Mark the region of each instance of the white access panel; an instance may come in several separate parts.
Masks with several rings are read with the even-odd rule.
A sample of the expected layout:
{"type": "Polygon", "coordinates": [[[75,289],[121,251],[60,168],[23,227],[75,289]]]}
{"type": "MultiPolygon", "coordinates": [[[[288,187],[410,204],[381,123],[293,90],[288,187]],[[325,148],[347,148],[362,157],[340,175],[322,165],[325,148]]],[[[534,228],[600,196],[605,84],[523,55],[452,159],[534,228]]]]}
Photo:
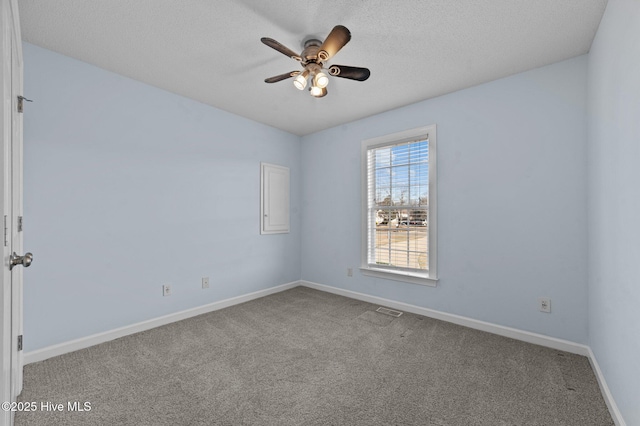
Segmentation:
{"type": "Polygon", "coordinates": [[[289,168],[272,164],[265,163],[261,163],[261,234],[267,234],[288,233],[290,228],[290,173],[289,168]]]}

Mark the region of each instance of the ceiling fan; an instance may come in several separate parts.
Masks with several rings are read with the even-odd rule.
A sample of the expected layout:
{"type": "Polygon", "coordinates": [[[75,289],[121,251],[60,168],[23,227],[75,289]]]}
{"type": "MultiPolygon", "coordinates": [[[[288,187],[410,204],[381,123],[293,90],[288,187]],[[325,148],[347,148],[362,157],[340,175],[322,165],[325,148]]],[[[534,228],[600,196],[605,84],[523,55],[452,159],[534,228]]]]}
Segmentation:
{"type": "MultiPolygon", "coordinates": [[[[310,81],[309,91],[311,95],[318,98],[323,97],[327,94],[327,86],[330,81],[323,64],[330,59],[350,41],[351,33],[346,27],[339,25],[334,27],[324,41],[313,39],[306,40],[303,45],[303,50],[300,55],[273,39],[264,37],[260,39],[264,44],[301,63],[303,71],[293,71],[265,79],[265,83],[273,83],[294,77],[294,86],[300,90],[304,90],[310,81]]],[[[340,65],[331,65],[326,70],[329,75],[359,81],[366,81],[370,75],[369,69],[365,68],[340,65]]]]}

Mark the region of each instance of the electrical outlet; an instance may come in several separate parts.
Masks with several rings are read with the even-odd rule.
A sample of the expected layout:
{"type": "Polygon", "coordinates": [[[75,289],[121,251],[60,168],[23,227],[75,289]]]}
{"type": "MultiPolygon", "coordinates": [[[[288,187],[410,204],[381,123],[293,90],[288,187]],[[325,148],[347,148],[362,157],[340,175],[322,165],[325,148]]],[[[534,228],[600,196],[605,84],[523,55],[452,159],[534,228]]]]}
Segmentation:
{"type": "Polygon", "coordinates": [[[208,289],[210,285],[209,284],[209,277],[203,277],[202,280],[202,289],[208,289]]]}
{"type": "Polygon", "coordinates": [[[353,275],[353,270],[352,268],[348,268],[347,271],[347,275],[348,277],[352,277],[353,275]]]}
{"type": "Polygon", "coordinates": [[[172,293],[171,286],[167,284],[166,284],[164,285],[163,286],[163,296],[170,296],[172,293]]]}
{"type": "Polygon", "coordinates": [[[538,301],[539,311],[547,313],[551,313],[551,299],[549,298],[539,298],[538,301]]]}

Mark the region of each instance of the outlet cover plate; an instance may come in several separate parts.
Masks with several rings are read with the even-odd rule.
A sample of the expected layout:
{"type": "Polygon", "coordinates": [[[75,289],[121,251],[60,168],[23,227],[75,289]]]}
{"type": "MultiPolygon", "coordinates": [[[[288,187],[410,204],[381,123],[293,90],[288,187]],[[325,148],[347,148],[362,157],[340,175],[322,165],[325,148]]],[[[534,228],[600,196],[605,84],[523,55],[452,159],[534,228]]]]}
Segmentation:
{"type": "Polygon", "coordinates": [[[551,298],[542,297],[538,299],[538,307],[541,312],[550,313],[551,313],[551,298]]]}

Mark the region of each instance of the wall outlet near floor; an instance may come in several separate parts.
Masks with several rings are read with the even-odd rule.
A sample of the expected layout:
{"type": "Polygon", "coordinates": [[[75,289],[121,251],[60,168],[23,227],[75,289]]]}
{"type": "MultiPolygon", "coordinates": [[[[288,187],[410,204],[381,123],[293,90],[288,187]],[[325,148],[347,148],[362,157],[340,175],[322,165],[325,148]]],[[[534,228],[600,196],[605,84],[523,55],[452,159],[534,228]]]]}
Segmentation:
{"type": "Polygon", "coordinates": [[[551,299],[549,298],[538,298],[538,305],[539,311],[547,313],[551,313],[551,299]]]}
{"type": "Polygon", "coordinates": [[[347,268],[347,275],[348,277],[352,277],[353,275],[353,269],[351,268],[347,268]]]}
{"type": "Polygon", "coordinates": [[[203,277],[202,280],[202,289],[208,289],[210,287],[209,282],[209,277],[203,277]]]}
{"type": "Polygon", "coordinates": [[[164,285],[163,286],[163,296],[169,296],[172,294],[172,290],[170,285],[166,284],[164,285]]]}

